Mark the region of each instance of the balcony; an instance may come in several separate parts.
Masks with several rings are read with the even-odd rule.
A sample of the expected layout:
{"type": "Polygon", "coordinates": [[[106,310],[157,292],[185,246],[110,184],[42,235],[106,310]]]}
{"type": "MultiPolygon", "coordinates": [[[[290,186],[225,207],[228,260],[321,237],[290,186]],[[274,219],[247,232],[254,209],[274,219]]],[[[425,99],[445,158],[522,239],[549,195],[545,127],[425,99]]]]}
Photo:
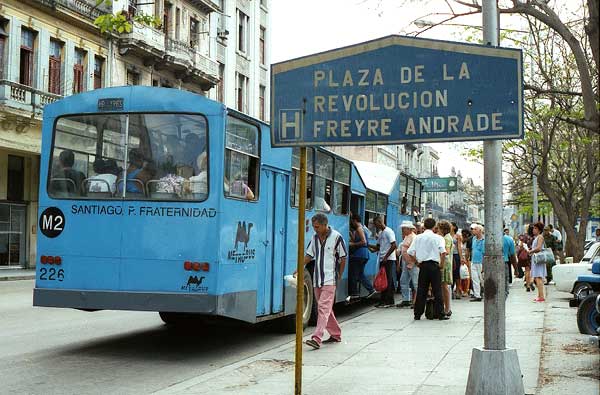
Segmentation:
{"type": "Polygon", "coordinates": [[[3,112],[10,113],[17,116],[41,118],[42,113],[44,106],[62,98],[62,96],[40,91],[28,86],[6,80],[0,80],[0,108],[3,112]]]}
{"type": "MultiPolygon", "coordinates": [[[[130,54],[142,58],[145,66],[149,66],[162,63],[165,55],[165,36],[163,32],[151,27],[134,23],[131,32],[120,36],[118,40],[119,52],[120,55],[130,54]]],[[[160,67],[155,68],[160,69],[160,67]]]]}
{"type": "Polygon", "coordinates": [[[110,8],[108,8],[103,4],[97,7],[94,0],[25,0],[26,3],[29,3],[39,7],[50,8],[56,12],[72,17],[77,20],[86,19],[88,23],[92,23],[98,16],[111,12],[110,8]]]}
{"type": "Polygon", "coordinates": [[[169,68],[174,72],[176,77],[184,82],[193,82],[199,84],[203,90],[208,90],[218,83],[219,79],[217,62],[202,54],[194,48],[190,47],[187,43],[168,38],[166,40],[166,53],[164,59],[169,68]]]}
{"type": "Polygon", "coordinates": [[[216,0],[189,0],[192,5],[193,5],[197,8],[206,13],[215,12],[222,12],[221,5],[222,1],[216,0]]]}

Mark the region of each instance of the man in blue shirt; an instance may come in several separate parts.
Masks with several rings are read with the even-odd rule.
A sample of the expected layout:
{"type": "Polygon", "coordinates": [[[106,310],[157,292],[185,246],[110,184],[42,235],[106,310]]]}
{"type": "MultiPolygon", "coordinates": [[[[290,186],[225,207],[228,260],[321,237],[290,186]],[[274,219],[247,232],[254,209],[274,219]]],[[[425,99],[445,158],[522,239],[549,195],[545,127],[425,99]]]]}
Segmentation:
{"type": "Polygon", "coordinates": [[[483,271],[483,267],[482,267],[485,248],[485,240],[483,234],[483,226],[476,223],[471,225],[471,231],[473,235],[472,242],[471,275],[471,279],[473,286],[473,295],[471,301],[473,302],[477,302],[482,300],[480,292],[481,292],[481,284],[483,279],[482,275],[483,271]]]}
{"type": "Polygon", "coordinates": [[[515,255],[515,244],[513,239],[509,235],[503,234],[503,260],[505,264],[505,297],[508,297],[509,291],[509,281],[511,277],[510,274],[511,266],[510,257],[515,255]]]}

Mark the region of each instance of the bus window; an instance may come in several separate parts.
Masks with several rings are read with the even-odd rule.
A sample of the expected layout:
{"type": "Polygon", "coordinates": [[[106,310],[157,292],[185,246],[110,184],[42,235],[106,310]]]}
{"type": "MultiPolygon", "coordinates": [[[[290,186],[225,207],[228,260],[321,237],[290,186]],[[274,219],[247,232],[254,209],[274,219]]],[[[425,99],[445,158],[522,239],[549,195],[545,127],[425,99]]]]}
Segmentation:
{"type": "Polygon", "coordinates": [[[377,206],[377,195],[375,192],[367,190],[366,194],[365,203],[365,216],[364,223],[369,229],[374,236],[376,233],[374,226],[372,222],[377,215],[376,204],[377,206]]]}
{"type": "Polygon", "coordinates": [[[207,122],[203,116],[187,114],[132,114],[130,118],[128,148],[130,149],[128,159],[128,174],[136,173],[133,180],[127,182],[126,197],[133,197],[137,194],[145,194],[150,198],[156,200],[169,200],[202,201],[208,197],[207,122]],[[131,153],[141,155],[141,169],[133,163],[131,153]],[[140,188],[140,183],[145,187],[145,191],[140,188]]]}
{"type": "Polygon", "coordinates": [[[228,115],[225,140],[225,165],[224,184],[225,196],[235,198],[251,200],[258,200],[259,165],[260,161],[259,150],[259,136],[258,127],[228,115]]]}
{"type": "MultiPolygon", "coordinates": [[[[294,147],[292,153],[292,162],[291,203],[292,207],[298,207],[299,203],[299,195],[300,181],[299,177],[300,159],[300,148],[294,147]]],[[[306,210],[312,208],[312,200],[314,164],[314,152],[312,148],[307,148],[307,168],[306,191],[306,210]]]]}
{"type": "Polygon", "coordinates": [[[205,200],[208,194],[207,185],[206,146],[207,126],[206,119],[199,115],[177,114],[98,114],[62,117],[56,122],[48,192],[51,197],[111,198],[177,200],[205,200]]]}
{"type": "Polygon", "coordinates": [[[115,181],[119,170],[117,162],[122,161],[123,150],[118,146],[124,139],[122,132],[126,116],[114,114],[100,116],[96,115],[84,115],[59,118],[55,125],[53,151],[51,156],[50,171],[48,183],[48,192],[50,196],[55,198],[76,197],[84,197],[91,191],[90,197],[96,197],[93,192],[101,192],[102,197],[112,198],[115,187],[115,181]],[[111,175],[105,170],[105,166],[99,166],[100,162],[104,165],[104,161],[110,161],[110,165],[114,164],[111,175]],[[102,174],[106,174],[105,178],[95,183],[89,179],[102,174]]]}
{"type": "Polygon", "coordinates": [[[333,180],[334,160],[332,156],[320,151],[317,151],[316,156],[315,167],[314,206],[316,210],[328,212],[331,211],[332,199],[332,186],[333,180]]]}
{"type": "Polygon", "coordinates": [[[335,201],[335,213],[344,215],[348,214],[350,191],[350,163],[341,160],[336,158],[335,163],[334,191],[335,201]]]}

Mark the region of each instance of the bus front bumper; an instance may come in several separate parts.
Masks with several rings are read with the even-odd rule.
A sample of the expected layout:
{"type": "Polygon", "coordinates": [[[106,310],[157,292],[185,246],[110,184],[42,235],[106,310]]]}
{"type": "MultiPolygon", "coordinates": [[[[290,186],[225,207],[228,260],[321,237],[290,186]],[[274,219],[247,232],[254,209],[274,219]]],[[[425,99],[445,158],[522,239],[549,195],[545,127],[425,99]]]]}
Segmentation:
{"type": "Polygon", "coordinates": [[[33,299],[33,306],[71,308],[89,310],[120,310],[195,313],[228,317],[252,323],[256,322],[256,291],[244,291],[220,295],[173,293],[114,291],[69,290],[61,289],[34,288],[33,299]]]}

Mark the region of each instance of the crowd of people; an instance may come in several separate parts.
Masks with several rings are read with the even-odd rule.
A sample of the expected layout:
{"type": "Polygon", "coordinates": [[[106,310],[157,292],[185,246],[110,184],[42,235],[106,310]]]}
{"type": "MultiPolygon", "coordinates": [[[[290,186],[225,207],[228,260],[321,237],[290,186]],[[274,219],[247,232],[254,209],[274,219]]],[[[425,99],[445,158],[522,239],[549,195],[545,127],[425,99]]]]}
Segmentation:
{"type": "MultiPolygon", "coordinates": [[[[457,224],[442,220],[437,222],[432,217],[421,222],[403,221],[400,226],[401,240],[397,241],[393,230],[385,224],[384,218],[380,216],[373,218],[370,229],[362,223],[360,215],[351,214],[349,246],[348,251],[341,235],[330,227],[325,214],[317,214],[311,219],[316,233],[310,241],[306,251],[305,264],[315,260],[315,270],[319,270],[319,276],[313,276],[318,309],[317,328],[306,344],[316,349],[320,349],[321,343],[341,342],[341,330],[333,312],[335,289],[341,277],[347,258],[349,263],[348,292],[347,302],[361,298],[360,285],[366,289],[368,299],[380,292],[379,308],[413,308],[414,320],[420,320],[424,313],[428,319],[448,320],[452,315],[452,300],[467,298],[472,302],[481,302],[485,271],[484,255],[485,251],[485,229],[482,224],[474,223],[467,229],[459,229],[457,224]],[[378,255],[379,270],[385,272],[388,287],[378,292],[363,273],[371,252],[378,255]],[[401,294],[401,301],[396,304],[394,294],[401,294]],[[325,330],[331,335],[327,340],[322,340],[325,330]],[[376,244],[369,244],[370,239],[376,240],[376,244]]],[[[551,267],[562,255],[562,236],[551,226],[538,222],[528,226],[527,232],[520,235],[516,241],[510,236],[509,229],[505,229],[502,241],[502,249],[505,272],[505,297],[509,296],[510,284],[515,279],[522,279],[528,292],[537,290],[538,294],[533,301],[539,303],[546,301],[544,285],[551,281],[551,267]]]]}

